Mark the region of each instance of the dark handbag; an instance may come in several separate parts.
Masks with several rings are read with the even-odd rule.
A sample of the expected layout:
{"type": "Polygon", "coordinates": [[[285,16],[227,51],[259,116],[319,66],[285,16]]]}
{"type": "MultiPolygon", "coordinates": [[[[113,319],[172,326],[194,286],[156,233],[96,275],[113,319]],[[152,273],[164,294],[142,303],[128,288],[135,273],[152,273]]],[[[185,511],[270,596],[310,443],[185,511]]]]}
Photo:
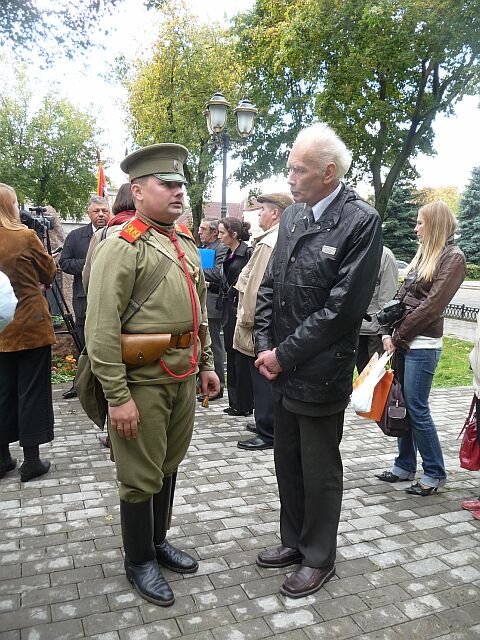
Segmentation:
{"type": "Polygon", "coordinates": [[[387,400],[381,419],[377,423],[385,435],[393,437],[402,437],[407,433],[410,427],[407,411],[401,384],[396,376],[392,382],[387,400]]]}
{"type": "Polygon", "coordinates": [[[480,443],[477,439],[477,416],[475,408],[476,402],[476,396],[474,394],[468,415],[466,419],[463,427],[457,439],[463,434],[463,437],[459,452],[460,466],[466,470],[476,471],[480,470],[480,443]]]}

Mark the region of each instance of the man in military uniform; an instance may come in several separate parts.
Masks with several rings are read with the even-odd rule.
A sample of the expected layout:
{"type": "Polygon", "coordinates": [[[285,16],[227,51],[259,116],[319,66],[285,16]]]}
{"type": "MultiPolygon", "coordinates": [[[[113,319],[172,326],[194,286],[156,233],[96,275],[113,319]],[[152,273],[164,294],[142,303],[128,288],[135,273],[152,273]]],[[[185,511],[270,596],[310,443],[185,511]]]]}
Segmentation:
{"type": "Polygon", "coordinates": [[[136,215],[119,234],[114,234],[99,244],[94,253],[89,284],[86,326],[86,344],[93,372],[100,381],[109,405],[109,434],[119,482],[121,524],[127,577],[144,599],[165,607],[173,603],[175,596],[159,570],[159,564],[181,573],[194,573],[198,567],[197,560],[167,543],[166,536],[173,500],[176,471],[186,453],[192,434],[195,409],[195,379],[198,371],[204,393],[213,396],[219,393],[219,381],[214,369],[207,324],[205,283],[196,246],[188,231],[173,224],[183,211],[184,164],[188,152],[184,146],[173,144],[158,144],[138,150],[124,158],[120,168],[130,176],[132,193],[136,207],[136,215]]]}

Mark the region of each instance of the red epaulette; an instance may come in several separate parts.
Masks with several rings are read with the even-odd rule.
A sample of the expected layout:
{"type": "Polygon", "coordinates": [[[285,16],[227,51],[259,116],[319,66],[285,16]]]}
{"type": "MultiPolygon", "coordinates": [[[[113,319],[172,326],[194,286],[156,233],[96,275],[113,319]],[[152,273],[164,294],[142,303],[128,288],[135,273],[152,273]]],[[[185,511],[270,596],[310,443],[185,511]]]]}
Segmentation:
{"type": "Polygon", "coordinates": [[[182,233],[183,235],[187,235],[191,240],[195,242],[194,236],[193,235],[190,230],[186,225],[176,224],[175,225],[175,229],[177,233],[182,233]]]}
{"type": "Polygon", "coordinates": [[[133,244],[136,241],[151,227],[138,218],[134,218],[130,221],[129,221],[119,234],[122,238],[133,244]]]}

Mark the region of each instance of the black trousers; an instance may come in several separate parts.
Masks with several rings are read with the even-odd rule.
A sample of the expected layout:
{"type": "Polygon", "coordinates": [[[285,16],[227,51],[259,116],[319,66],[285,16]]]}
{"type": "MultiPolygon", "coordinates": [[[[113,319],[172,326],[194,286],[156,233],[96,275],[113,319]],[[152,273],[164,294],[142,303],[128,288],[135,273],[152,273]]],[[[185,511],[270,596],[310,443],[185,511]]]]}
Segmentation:
{"type": "Polygon", "coordinates": [[[260,437],[267,442],[272,443],[274,438],[274,427],[273,404],[271,384],[259,371],[254,365],[255,357],[249,357],[249,363],[252,382],[254,402],[254,413],[256,430],[260,437]]]}
{"type": "Polygon", "coordinates": [[[43,347],[15,352],[0,353],[0,444],[4,445],[18,441],[21,447],[34,446],[49,442],[54,439],[54,420],[52,398],[51,373],[51,345],[43,347]]]}
{"type": "Polygon", "coordinates": [[[249,357],[237,351],[233,347],[233,340],[236,322],[236,315],[237,309],[235,304],[227,298],[223,322],[224,342],[227,359],[227,385],[229,404],[230,407],[242,412],[248,412],[253,410],[253,394],[249,363],[249,357]]]}
{"type": "Polygon", "coordinates": [[[241,412],[249,412],[253,410],[253,392],[249,364],[249,357],[233,349],[227,349],[227,385],[229,402],[229,406],[236,409],[241,412]]]}
{"type": "Polygon", "coordinates": [[[311,417],[291,413],[282,406],[282,401],[274,399],[275,430],[274,451],[275,466],[281,504],[280,525],[282,545],[300,550],[303,556],[303,565],[310,567],[324,568],[334,563],[336,554],[336,540],[341,508],[343,488],[343,469],[339,446],[343,433],[344,411],[330,416],[311,417]]]}
{"type": "Polygon", "coordinates": [[[221,389],[223,389],[225,382],[225,373],[224,369],[225,355],[225,351],[223,343],[223,339],[221,334],[222,322],[221,318],[209,318],[208,321],[209,331],[211,339],[211,347],[214,359],[215,372],[219,378],[221,389]]]}

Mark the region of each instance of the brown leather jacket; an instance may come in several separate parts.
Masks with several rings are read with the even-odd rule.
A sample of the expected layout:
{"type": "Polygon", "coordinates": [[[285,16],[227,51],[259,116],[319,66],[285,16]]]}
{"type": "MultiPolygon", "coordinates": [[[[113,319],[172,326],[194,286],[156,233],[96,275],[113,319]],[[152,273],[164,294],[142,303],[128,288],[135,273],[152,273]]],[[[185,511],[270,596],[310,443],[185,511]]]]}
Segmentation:
{"type": "Polygon", "coordinates": [[[27,229],[10,230],[0,226],[0,268],[9,278],[18,301],[17,307],[13,321],[0,334],[0,352],[12,352],[41,347],[56,343],[50,314],[47,302],[40,289],[39,284],[49,285],[53,282],[57,269],[53,258],[49,256],[34,231],[27,229]]]}
{"type": "Polygon", "coordinates": [[[406,314],[394,332],[392,340],[396,347],[403,348],[416,337],[420,335],[435,338],[441,337],[443,333],[443,313],[463,281],[466,274],[466,263],[464,253],[450,240],[440,255],[433,277],[432,281],[419,280],[415,282],[415,273],[411,272],[398,292],[395,297],[403,300],[406,306],[406,314]]]}

